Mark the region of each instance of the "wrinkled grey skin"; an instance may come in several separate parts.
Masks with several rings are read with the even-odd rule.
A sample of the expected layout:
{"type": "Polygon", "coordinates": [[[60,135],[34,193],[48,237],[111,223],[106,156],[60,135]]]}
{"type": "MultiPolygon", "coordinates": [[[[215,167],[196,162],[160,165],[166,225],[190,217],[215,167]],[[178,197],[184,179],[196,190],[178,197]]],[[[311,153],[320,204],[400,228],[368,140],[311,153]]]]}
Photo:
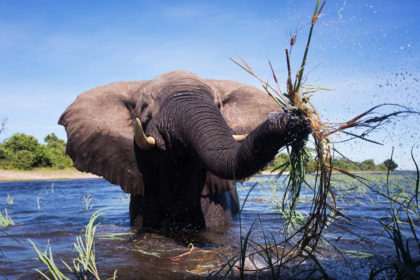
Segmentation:
{"type": "Polygon", "coordinates": [[[130,207],[130,221],[134,227],[174,231],[226,225],[238,210],[238,199],[233,185],[235,180],[245,179],[264,167],[276,154],[280,147],[303,140],[309,133],[307,122],[296,113],[283,111],[268,95],[253,87],[231,81],[205,80],[187,71],[175,71],[160,76],[150,81],[138,82],[120,82],[96,88],[81,94],[74,103],[67,108],[58,122],[65,126],[68,136],[67,152],[74,160],[76,168],[102,176],[112,183],[120,185],[124,191],[131,194],[130,207]],[[133,125],[135,118],[139,118],[147,135],[155,138],[156,146],[150,150],[141,150],[133,140],[133,125]],[[239,143],[233,139],[232,134],[250,134],[239,143]]]}

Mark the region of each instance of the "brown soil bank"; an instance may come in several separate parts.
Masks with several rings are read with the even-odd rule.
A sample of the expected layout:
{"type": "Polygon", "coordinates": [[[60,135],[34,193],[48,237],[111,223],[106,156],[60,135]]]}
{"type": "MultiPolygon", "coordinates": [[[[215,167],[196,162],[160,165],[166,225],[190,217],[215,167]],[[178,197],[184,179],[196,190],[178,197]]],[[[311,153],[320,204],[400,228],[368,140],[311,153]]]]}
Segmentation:
{"type": "Polygon", "coordinates": [[[47,180],[70,179],[78,179],[101,178],[93,174],[81,172],[74,169],[55,170],[51,169],[43,169],[39,168],[41,169],[36,169],[27,171],[17,170],[0,170],[0,181],[24,181],[47,180]]]}

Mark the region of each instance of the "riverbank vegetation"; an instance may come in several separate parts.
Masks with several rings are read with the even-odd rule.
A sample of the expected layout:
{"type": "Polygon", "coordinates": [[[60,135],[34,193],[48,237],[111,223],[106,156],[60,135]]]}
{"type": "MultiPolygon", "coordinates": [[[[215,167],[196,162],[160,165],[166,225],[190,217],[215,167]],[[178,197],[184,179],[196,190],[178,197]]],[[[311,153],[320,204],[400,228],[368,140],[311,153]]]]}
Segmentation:
{"type": "MultiPolygon", "coordinates": [[[[76,238],[76,243],[74,243],[74,247],[78,255],[73,261],[73,268],[68,264],[62,260],[62,262],[69,272],[62,272],[55,263],[51,248],[48,243],[46,250],[42,252],[33,241],[29,239],[37,254],[40,261],[47,267],[47,271],[44,272],[39,269],[34,269],[45,279],[52,279],[46,274],[50,274],[54,279],[67,280],[75,279],[66,276],[66,274],[72,274],[77,280],[92,279],[100,280],[99,272],[96,264],[95,245],[97,227],[99,226],[99,222],[97,221],[100,217],[99,213],[105,209],[101,209],[92,214],[89,222],[86,226],[85,234],[76,238]]],[[[107,279],[117,279],[117,270],[115,270],[112,278],[107,279]]]]}
{"type": "Polygon", "coordinates": [[[12,135],[9,139],[0,144],[0,169],[8,169],[29,170],[42,167],[43,168],[62,169],[70,167],[73,167],[73,162],[69,156],[65,154],[66,144],[64,140],[60,139],[53,133],[49,134],[44,138],[45,144],[40,144],[35,137],[21,133],[17,133],[12,135]]]}
{"type": "MultiPolygon", "coordinates": [[[[272,256],[267,257],[275,279],[280,278],[274,269],[292,261],[296,252],[306,260],[313,260],[316,264],[316,269],[324,279],[330,279],[318,262],[315,256],[324,242],[326,229],[332,225],[337,226],[337,221],[339,217],[347,218],[341,211],[337,204],[337,198],[341,195],[333,190],[332,177],[337,172],[356,180],[361,184],[368,186],[364,179],[348,171],[358,171],[394,171],[398,165],[391,158],[376,166],[372,159],[357,163],[353,162],[344,158],[334,158],[334,154],[342,155],[334,146],[335,140],[333,136],[339,134],[346,137],[345,141],[357,139],[380,144],[365,137],[387,120],[394,117],[407,114],[420,114],[403,106],[392,104],[379,104],[347,121],[332,123],[323,121],[319,113],[310,101],[312,94],[329,89],[304,85],[306,81],[304,74],[314,27],[320,17],[326,1],[317,0],[309,31],[301,64],[295,75],[292,74],[291,51],[296,42],[298,31],[290,37],[290,47],[285,49],[285,57],[287,65],[287,77],[286,88],[282,87],[273,67],[269,60],[269,65],[275,85],[257,75],[244,59],[240,57],[240,61],[231,60],[262,83],[263,87],[267,92],[285,111],[289,111],[299,114],[307,120],[311,131],[309,139],[302,141],[298,141],[286,148],[287,154],[280,154],[273,163],[272,170],[281,175],[284,171],[288,171],[286,186],[283,193],[279,209],[284,215],[285,224],[284,241],[278,242],[266,241],[265,248],[271,248],[286,245],[292,247],[286,252],[282,252],[281,256],[291,256],[287,261],[283,262],[283,258],[275,265],[271,265],[272,256]],[[299,212],[301,195],[306,186],[312,191],[310,211],[303,217],[299,212]],[[315,180],[313,184],[308,184],[306,173],[315,173],[315,180]],[[378,113],[379,108],[388,108],[392,113],[378,113]]],[[[395,225],[384,229],[394,241],[404,243],[401,238],[401,234],[395,234],[400,229],[395,225]]],[[[249,236],[253,228],[251,227],[245,236],[241,235],[241,255],[247,255],[247,246],[242,246],[242,241],[249,244],[249,236]]],[[[415,268],[403,274],[415,274],[418,264],[410,261],[405,261],[398,267],[399,271],[408,264],[415,268]]],[[[406,246],[398,246],[397,253],[407,257],[406,251],[410,249],[406,246]]],[[[391,206],[395,203],[395,198],[391,197],[388,190],[386,198],[390,200],[391,206]]],[[[416,192],[418,194],[418,171],[416,192]]],[[[245,258],[241,257],[240,260],[242,265],[245,258]]],[[[418,211],[418,202],[414,209],[418,211]]],[[[406,277],[397,277],[398,280],[406,277]]],[[[393,219],[398,222],[397,217],[393,219]]]]}
{"type": "MultiPolygon", "coordinates": [[[[44,138],[45,144],[39,143],[37,139],[33,136],[22,133],[16,133],[0,144],[0,169],[7,170],[42,170],[57,169],[62,170],[75,167],[72,160],[65,152],[66,148],[66,142],[58,138],[53,132],[44,138]]],[[[359,171],[388,171],[388,166],[392,172],[398,167],[398,164],[391,160],[387,160],[382,163],[376,164],[373,159],[369,159],[359,162],[344,158],[335,158],[332,165],[348,172],[359,171]]],[[[284,166],[288,166],[289,156],[287,153],[279,153],[271,164],[267,167],[267,171],[272,172],[280,169],[284,166]]],[[[317,162],[315,158],[309,157],[305,163],[305,168],[308,173],[316,172],[317,168],[317,162]]],[[[291,170],[289,165],[285,171],[291,170]]]]}
{"type": "Polygon", "coordinates": [[[5,207],[4,212],[5,212],[4,216],[0,210],[0,227],[5,227],[9,226],[14,225],[14,223],[13,221],[8,215],[7,209],[5,207]]]}
{"type": "MultiPolygon", "coordinates": [[[[304,74],[313,31],[327,0],[317,0],[314,12],[312,16],[302,61],[295,75],[292,72],[291,52],[297,40],[298,31],[290,36],[289,47],[285,49],[285,58],[287,66],[287,80],[285,88],[278,82],[284,80],[278,78],[275,69],[269,60],[269,65],[274,83],[272,84],[258,76],[245,60],[241,58],[237,61],[231,58],[230,59],[244,70],[261,82],[264,89],[284,110],[298,114],[307,121],[310,129],[310,137],[301,141],[296,141],[286,148],[288,155],[284,156],[285,161],[273,167],[280,176],[284,171],[289,171],[287,175],[288,179],[281,205],[281,209],[285,214],[285,224],[293,224],[297,217],[301,222],[289,234],[294,240],[291,251],[297,250],[308,258],[317,251],[317,247],[322,240],[324,230],[336,221],[336,216],[342,216],[336,200],[337,193],[333,192],[331,175],[337,172],[356,179],[361,179],[344,168],[352,166],[350,171],[358,170],[367,171],[371,168],[377,168],[373,160],[364,161],[358,165],[344,159],[339,160],[333,156],[342,153],[335,148],[336,134],[344,137],[341,142],[356,139],[380,144],[367,138],[370,133],[382,125],[385,121],[398,116],[410,114],[420,114],[406,107],[396,104],[386,103],[377,105],[347,121],[327,122],[322,119],[320,114],[310,100],[314,93],[329,90],[323,87],[305,85],[307,80],[304,74]],[[302,219],[297,216],[297,210],[300,206],[299,200],[304,188],[307,184],[307,173],[315,173],[316,179],[314,184],[309,187],[313,193],[312,204],[306,218],[302,219]],[[391,113],[380,113],[380,109],[391,110],[391,113]]],[[[396,164],[391,159],[382,163],[387,169],[396,168],[396,164]]],[[[289,244],[290,240],[286,239],[280,244],[289,244]]]]}
{"type": "MultiPolygon", "coordinates": [[[[381,163],[376,164],[374,159],[367,159],[360,162],[354,161],[347,158],[338,157],[332,160],[333,166],[340,169],[348,172],[371,171],[385,172],[389,169],[390,171],[394,171],[399,165],[391,159],[388,159],[381,163]]],[[[288,153],[279,153],[271,164],[267,167],[267,171],[274,172],[281,169],[285,166],[287,166],[284,171],[290,171],[290,165],[288,164],[290,160],[288,153]]],[[[305,162],[305,171],[308,173],[313,173],[317,171],[317,162],[314,158],[309,156],[305,162]]]]}

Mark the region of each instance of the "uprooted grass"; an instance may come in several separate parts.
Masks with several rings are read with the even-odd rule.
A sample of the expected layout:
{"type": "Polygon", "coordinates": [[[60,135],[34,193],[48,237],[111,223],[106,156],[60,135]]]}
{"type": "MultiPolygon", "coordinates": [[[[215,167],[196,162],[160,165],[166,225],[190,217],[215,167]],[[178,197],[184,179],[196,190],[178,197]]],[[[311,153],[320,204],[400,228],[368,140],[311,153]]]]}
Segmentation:
{"type": "MultiPolygon", "coordinates": [[[[357,179],[341,174],[334,174],[332,183],[334,190],[338,193],[337,198],[344,195],[350,200],[345,203],[358,201],[359,197],[366,199],[372,199],[372,202],[380,203],[381,209],[389,203],[388,212],[391,220],[381,218],[384,230],[377,232],[378,238],[387,237],[394,245],[396,254],[383,256],[357,250],[349,250],[341,251],[334,240],[338,242],[337,236],[324,235],[320,239],[320,243],[314,253],[305,249],[301,251],[293,249],[298,239],[296,235],[287,236],[288,232],[293,233],[299,230],[306,223],[307,215],[303,210],[297,211],[284,230],[279,232],[270,230],[265,231],[263,222],[257,216],[254,221],[248,222],[248,230],[243,230],[240,211],[239,220],[241,228],[239,253],[235,256],[230,258],[216,271],[209,275],[209,279],[265,279],[329,279],[331,274],[338,279],[350,279],[349,276],[376,279],[419,279],[420,261],[420,244],[418,236],[419,206],[418,202],[420,174],[418,168],[415,177],[412,172],[404,174],[392,174],[392,181],[390,177],[390,171],[386,174],[364,175],[365,184],[361,184],[357,179]],[[253,234],[259,230],[259,236],[256,240],[253,234]],[[359,270],[352,272],[358,265],[362,265],[359,270]],[[360,258],[369,258],[366,263],[360,258]]],[[[334,223],[333,231],[338,228],[359,239],[364,239],[363,233],[344,226],[339,221],[334,223]]],[[[243,187],[243,191],[249,191],[240,209],[243,210],[250,193],[259,187],[257,182],[243,187]]],[[[272,202],[279,205],[277,209],[284,218],[289,217],[289,213],[283,211],[277,196],[273,193],[272,202]]],[[[279,191],[274,185],[265,185],[265,188],[274,188],[279,191]]],[[[308,182],[313,182],[314,178],[309,178],[308,182]]],[[[311,203],[309,198],[305,203],[311,203]]],[[[339,220],[343,217],[334,217],[339,220]]],[[[304,193],[309,193],[307,188],[304,193]]],[[[327,227],[331,224],[331,218],[327,227]]]]}
{"type": "MultiPolygon", "coordinates": [[[[294,248],[311,253],[314,252],[325,228],[336,216],[343,215],[337,210],[335,196],[331,184],[331,175],[333,171],[342,173],[353,178],[357,177],[332,165],[333,153],[342,154],[334,148],[334,141],[332,136],[340,133],[344,134],[352,139],[356,138],[371,142],[376,142],[366,138],[366,136],[390,118],[404,114],[418,113],[397,104],[383,104],[375,106],[363,113],[346,122],[338,123],[329,123],[322,121],[320,115],[310,101],[310,95],[323,88],[304,87],[304,73],[311,41],[313,30],[320,16],[326,1],[318,0],[311,21],[306,46],[301,65],[293,80],[291,67],[289,51],[286,47],[285,53],[288,73],[285,92],[281,90],[276,74],[270,62],[269,64],[275,84],[274,86],[263,80],[254,72],[244,59],[240,58],[241,62],[231,59],[236,64],[260,81],[268,94],[285,110],[298,110],[308,122],[311,129],[317,165],[315,183],[310,186],[305,179],[305,163],[308,155],[305,147],[306,143],[297,143],[287,148],[289,155],[289,160],[280,171],[280,175],[290,165],[289,179],[284,196],[282,207],[283,211],[289,215],[286,223],[292,222],[296,213],[296,203],[300,195],[302,186],[306,185],[312,189],[314,196],[311,209],[303,224],[293,234],[298,239],[294,248]],[[379,114],[378,109],[391,105],[396,110],[386,114],[379,114]],[[351,128],[363,128],[362,132],[358,134],[346,131],[351,128]]],[[[290,50],[296,42],[297,34],[294,34],[290,41],[290,50]]]]}

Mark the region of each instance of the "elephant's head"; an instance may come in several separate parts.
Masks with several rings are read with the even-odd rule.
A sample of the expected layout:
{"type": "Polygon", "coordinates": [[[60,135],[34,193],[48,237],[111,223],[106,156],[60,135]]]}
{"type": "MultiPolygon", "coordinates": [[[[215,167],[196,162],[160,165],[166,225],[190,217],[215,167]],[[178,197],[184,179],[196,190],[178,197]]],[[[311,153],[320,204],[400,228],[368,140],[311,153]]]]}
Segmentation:
{"type": "Polygon", "coordinates": [[[280,147],[305,138],[309,132],[307,122],[296,113],[283,111],[268,95],[253,87],[231,81],[205,80],[187,71],[175,71],[145,82],[120,82],[93,89],[84,93],[62,114],[59,123],[65,126],[68,136],[67,152],[74,160],[76,168],[100,175],[112,183],[120,185],[125,192],[132,194],[130,209],[132,223],[138,216],[143,226],[181,228],[198,228],[225,223],[227,213],[237,202],[232,180],[242,179],[252,175],[273,159],[280,147]],[[244,139],[236,139],[231,135],[245,135],[244,139]],[[233,199],[227,197],[225,190],[233,199]]]}

